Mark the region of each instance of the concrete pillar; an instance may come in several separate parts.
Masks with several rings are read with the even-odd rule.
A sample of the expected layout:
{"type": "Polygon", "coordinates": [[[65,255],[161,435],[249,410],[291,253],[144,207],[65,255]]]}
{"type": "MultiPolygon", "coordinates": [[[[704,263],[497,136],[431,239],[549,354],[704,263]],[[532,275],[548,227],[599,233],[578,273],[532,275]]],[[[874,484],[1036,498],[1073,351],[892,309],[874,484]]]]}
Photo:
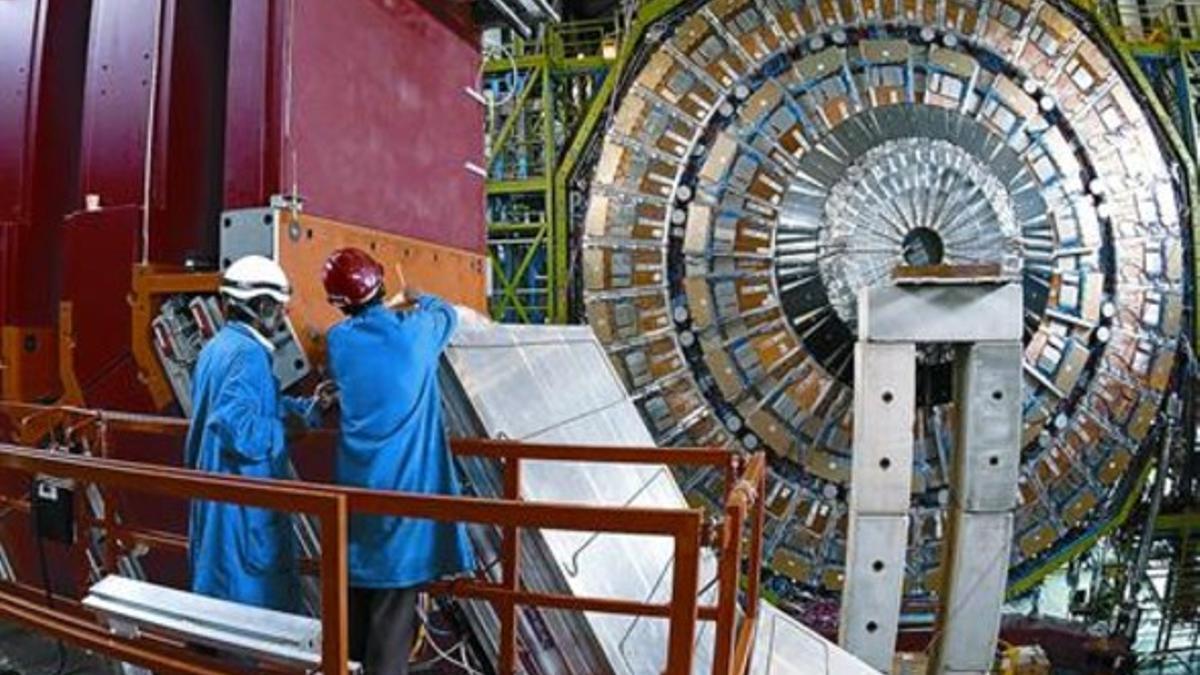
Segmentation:
{"type": "Polygon", "coordinates": [[[839,643],[869,665],[885,673],[890,671],[895,647],[903,588],[909,521],[915,405],[915,344],[858,342],[855,351],[854,428],[845,582],[841,610],[839,643]]]}

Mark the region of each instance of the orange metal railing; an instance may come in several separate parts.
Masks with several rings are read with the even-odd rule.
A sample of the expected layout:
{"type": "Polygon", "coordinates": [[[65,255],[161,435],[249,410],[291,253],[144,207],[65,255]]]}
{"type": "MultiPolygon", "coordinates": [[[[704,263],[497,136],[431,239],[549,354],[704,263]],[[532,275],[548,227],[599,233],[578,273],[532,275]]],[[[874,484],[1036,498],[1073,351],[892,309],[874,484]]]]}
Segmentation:
{"type": "MultiPolygon", "coordinates": [[[[500,588],[474,581],[438,585],[456,596],[494,600],[500,609],[502,625],[515,630],[515,605],[526,604],[543,607],[608,612],[669,619],[668,672],[689,672],[696,619],[717,622],[713,672],[722,674],[745,673],[758,610],[760,565],[751,562],[748,567],[746,618],[739,629],[736,623],[737,597],[742,561],[742,536],[749,518],[751,524],[749,561],[757,561],[761,556],[765,477],[765,457],[760,453],[743,463],[740,457],[720,449],[641,448],[585,446],[527,445],[517,443],[462,439],[452,442],[455,455],[487,457],[504,461],[504,499],[520,501],[520,461],[535,460],[717,467],[725,470],[725,517],[717,522],[704,521],[699,510],[640,509],[603,507],[615,521],[605,528],[578,528],[598,531],[649,534],[665,534],[654,526],[665,514],[690,514],[680,521],[683,529],[674,530],[675,546],[672,599],[668,605],[571,596],[554,600],[545,595],[519,592],[516,583],[520,562],[516,524],[504,527],[502,545],[503,574],[500,588]],[[718,599],[715,605],[698,606],[696,600],[700,546],[711,545],[718,553],[718,599]],[[671,670],[671,663],[687,664],[681,671],[671,670]]],[[[515,646],[511,632],[501,631],[501,668],[512,662],[515,646]]],[[[385,513],[355,499],[355,491],[348,491],[352,511],[385,513]]]]}
{"type": "MultiPolygon", "coordinates": [[[[28,475],[45,475],[134,492],[186,499],[206,499],[302,513],[316,517],[320,524],[321,555],[322,672],[343,675],[347,672],[347,573],[346,564],[347,499],[334,491],[310,489],[301,484],[241,478],[92,457],[86,457],[10,445],[0,444],[0,469],[28,475]]],[[[74,613],[40,607],[15,593],[0,591],[0,615],[116,658],[166,672],[193,673],[226,672],[230,670],[196,658],[180,647],[161,642],[154,643],[112,635],[97,624],[89,624],[74,613]]]]}
{"type": "MultiPolygon", "coordinates": [[[[719,449],[576,447],[458,439],[451,444],[456,455],[490,458],[504,463],[504,493],[500,500],[373,491],[294,481],[261,481],[109,459],[110,434],[118,431],[183,436],[187,423],[177,419],[77,409],[0,403],[0,414],[13,421],[13,435],[26,445],[53,438],[57,445],[84,445],[94,458],[0,444],[0,470],[59,476],[95,485],[105,494],[117,490],[236,502],[313,515],[320,519],[323,642],[323,672],[345,672],[345,514],[364,513],[490,524],[502,531],[500,582],[466,578],[435,583],[429,591],[491,602],[501,623],[500,673],[515,673],[518,663],[517,610],[520,606],[658,617],[669,620],[666,674],[691,674],[697,620],[716,622],[713,674],[728,675],[747,673],[758,614],[759,576],[764,512],[765,458],[761,453],[746,459],[719,449]],[[521,589],[520,529],[533,528],[666,536],[674,540],[672,596],[668,604],[533,592],[521,589]],[[707,519],[699,509],[652,509],[521,501],[521,464],[525,460],[708,466],[724,471],[725,501],[723,518],[707,519]],[[716,604],[700,605],[697,595],[700,552],[705,545],[715,549],[718,560],[716,604]],[[738,624],[738,600],[745,560],[744,617],[738,624]]],[[[107,636],[78,615],[53,612],[0,591],[0,614],[123,659],[172,672],[214,672],[215,664],[189,665],[187,652],[158,640],[149,651],[137,642],[107,636]]],[[[119,522],[115,509],[106,509],[101,517],[87,519],[84,525],[105,530],[105,571],[114,573],[118,557],[134,545],[184,550],[187,542],[176,534],[143,530],[119,522]]],[[[1,502],[24,510],[29,506],[10,495],[1,502]]]]}

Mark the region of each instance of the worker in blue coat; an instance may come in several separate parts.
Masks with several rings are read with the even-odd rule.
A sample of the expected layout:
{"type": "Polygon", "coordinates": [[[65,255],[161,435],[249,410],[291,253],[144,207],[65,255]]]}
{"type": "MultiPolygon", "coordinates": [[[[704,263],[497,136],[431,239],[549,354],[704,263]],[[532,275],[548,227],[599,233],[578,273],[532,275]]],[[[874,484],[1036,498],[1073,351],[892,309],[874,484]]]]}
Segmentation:
{"type": "MultiPolygon", "coordinates": [[[[289,477],[284,419],[292,415],[310,424],[318,423],[321,409],[330,404],[329,398],[299,399],[280,395],[278,382],[272,371],[272,338],[283,325],[285,306],[291,296],[287,277],[276,262],[260,256],[247,256],[233,263],[223,275],[220,290],[228,322],[202,349],[192,379],[193,412],[186,443],[185,467],[244,477],[285,479],[289,477]]],[[[232,503],[195,500],[190,507],[189,548],[193,592],[231,601],[284,611],[301,610],[289,514],[232,503]]]]}
{"type": "MultiPolygon", "coordinates": [[[[402,311],[383,301],[383,267],[365,252],[353,248],[334,251],[325,264],[323,280],[330,301],[348,317],[331,329],[327,337],[328,359],[341,410],[341,434],[336,465],[337,482],[349,486],[416,493],[456,495],[460,492],[444,428],[437,373],[439,359],[457,326],[454,307],[433,295],[420,295],[407,288],[401,294],[409,308],[402,311]]],[[[465,524],[406,518],[354,515],[350,518],[349,559],[350,658],[363,663],[368,674],[401,675],[408,672],[408,658],[416,625],[415,606],[419,587],[432,580],[472,569],[473,561],[465,524]]]]}

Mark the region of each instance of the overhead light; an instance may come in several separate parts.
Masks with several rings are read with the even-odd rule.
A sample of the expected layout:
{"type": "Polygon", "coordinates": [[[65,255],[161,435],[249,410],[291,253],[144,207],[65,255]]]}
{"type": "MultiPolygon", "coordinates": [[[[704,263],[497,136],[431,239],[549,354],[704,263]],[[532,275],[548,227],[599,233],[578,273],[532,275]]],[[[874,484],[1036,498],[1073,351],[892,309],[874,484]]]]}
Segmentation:
{"type": "Polygon", "coordinates": [[[616,60],[618,53],[618,46],[617,39],[613,36],[606,36],[601,43],[601,54],[604,59],[609,60],[616,60]]]}

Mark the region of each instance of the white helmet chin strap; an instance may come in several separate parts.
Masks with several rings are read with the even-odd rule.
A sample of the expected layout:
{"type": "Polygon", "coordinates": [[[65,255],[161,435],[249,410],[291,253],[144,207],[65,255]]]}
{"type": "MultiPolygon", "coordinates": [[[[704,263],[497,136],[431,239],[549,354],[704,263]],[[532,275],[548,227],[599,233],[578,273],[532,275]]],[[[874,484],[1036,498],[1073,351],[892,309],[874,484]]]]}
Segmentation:
{"type": "Polygon", "coordinates": [[[278,324],[279,317],[283,310],[283,305],[272,299],[265,305],[274,309],[268,315],[254,308],[253,298],[246,300],[230,297],[228,299],[232,307],[236,308],[239,313],[243,314],[245,319],[249,319],[248,326],[270,343],[272,335],[264,335],[260,327],[275,329],[278,324]]]}

